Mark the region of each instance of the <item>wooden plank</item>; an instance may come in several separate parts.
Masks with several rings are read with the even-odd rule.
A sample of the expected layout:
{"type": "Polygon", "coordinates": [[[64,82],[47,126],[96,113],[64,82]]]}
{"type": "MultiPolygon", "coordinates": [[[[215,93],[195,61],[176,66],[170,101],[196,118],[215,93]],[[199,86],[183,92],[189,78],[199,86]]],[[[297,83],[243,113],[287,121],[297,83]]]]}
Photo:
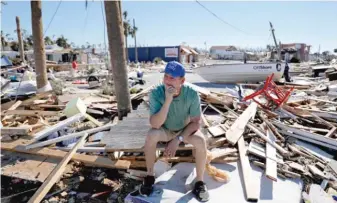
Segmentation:
{"type": "MultiPolygon", "coordinates": [[[[11,106],[8,110],[14,110],[18,108],[22,103],[22,101],[18,100],[20,101],[18,101],[11,106]]],[[[3,119],[1,120],[3,121],[7,119],[9,119],[13,116],[5,115],[3,119]]],[[[3,113],[2,111],[1,116],[5,114],[3,113]]]]}
{"type": "MultiPolygon", "coordinates": [[[[277,162],[275,161],[276,159],[276,148],[273,147],[273,146],[268,143],[266,143],[266,177],[274,181],[277,181],[277,162]]],[[[268,127],[267,132],[267,138],[268,136],[270,140],[275,143],[276,139],[271,130],[268,127]]]]}
{"type": "Polygon", "coordinates": [[[47,177],[55,167],[58,164],[59,160],[55,158],[48,158],[36,155],[19,153],[15,152],[11,152],[3,150],[1,153],[2,154],[1,161],[1,174],[6,176],[24,179],[34,181],[44,182],[47,177]]]}
{"type": "Polygon", "coordinates": [[[203,121],[204,126],[205,128],[209,128],[210,126],[210,125],[207,120],[204,114],[202,113],[201,112],[201,117],[203,121]]]}
{"type": "MultiPolygon", "coordinates": [[[[1,149],[3,150],[19,152],[23,153],[39,155],[47,157],[63,158],[66,154],[66,152],[58,150],[55,150],[47,148],[35,149],[27,150],[24,145],[29,141],[22,139],[18,139],[11,143],[9,143],[1,142],[1,149]]],[[[76,153],[72,158],[72,160],[82,162],[85,164],[98,167],[112,168],[127,169],[130,167],[130,162],[121,160],[116,161],[112,161],[111,159],[100,156],[99,156],[80,154],[76,153]]]]}
{"type": "Polygon", "coordinates": [[[30,127],[2,127],[1,130],[1,134],[4,135],[28,135],[28,134],[30,131],[30,127]]]}
{"type": "Polygon", "coordinates": [[[61,112],[57,111],[46,111],[30,110],[7,110],[2,112],[2,115],[15,115],[32,116],[60,116],[61,114],[61,112]]]}
{"type": "MultiPolygon", "coordinates": [[[[283,154],[288,154],[289,152],[281,147],[277,144],[274,143],[268,138],[259,130],[258,129],[255,125],[249,122],[247,125],[247,127],[248,127],[253,131],[261,138],[273,146],[279,151],[283,154]]],[[[229,106],[224,105],[225,110],[226,109],[232,114],[236,117],[239,117],[233,110],[228,107],[229,106]]],[[[213,105],[209,104],[210,108],[211,107],[219,113],[224,116],[226,116],[225,114],[215,107],[213,105]]]]}
{"type": "Polygon", "coordinates": [[[41,142],[39,142],[32,144],[26,146],[26,149],[31,149],[39,147],[41,147],[56,143],[62,141],[74,138],[79,137],[83,135],[83,133],[87,133],[90,134],[98,132],[109,129],[116,124],[107,124],[105,125],[100,127],[94,128],[79,132],[73,133],[59,137],[41,142]]]}
{"type": "Polygon", "coordinates": [[[210,152],[211,158],[211,160],[219,158],[230,155],[236,153],[237,153],[237,149],[235,148],[229,148],[225,147],[227,148],[223,148],[221,149],[217,148],[213,150],[210,152]]]}
{"type": "Polygon", "coordinates": [[[220,126],[222,125],[216,125],[218,126],[213,126],[208,128],[208,131],[213,135],[211,136],[217,137],[225,134],[227,132],[220,126]]]}
{"type": "Polygon", "coordinates": [[[249,121],[256,113],[257,108],[257,104],[254,102],[252,102],[246,110],[236,119],[234,123],[226,133],[226,137],[229,143],[233,144],[234,145],[242,135],[244,132],[245,131],[245,127],[249,121]]]}
{"type": "Polygon", "coordinates": [[[331,137],[333,133],[335,133],[337,128],[335,127],[334,127],[324,136],[327,137],[331,137]]]}
{"type": "Polygon", "coordinates": [[[309,138],[313,140],[319,141],[333,146],[337,147],[337,140],[333,139],[329,137],[325,137],[321,135],[315,133],[311,133],[303,130],[301,130],[294,128],[290,127],[279,122],[273,122],[275,125],[282,129],[286,131],[290,131],[294,133],[303,137],[309,138]]]}
{"type": "Polygon", "coordinates": [[[287,163],[290,167],[297,170],[303,172],[301,173],[305,173],[305,169],[304,166],[299,164],[295,162],[289,162],[291,163],[287,163]]]}
{"type": "MultiPolygon", "coordinates": [[[[261,158],[267,159],[266,158],[266,150],[262,144],[255,142],[257,141],[252,140],[249,144],[247,151],[250,154],[252,154],[261,158]]],[[[275,159],[273,160],[276,161],[278,163],[282,164],[284,163],[283,159],[281,155],[277,154],[275,159]]],[[[268,157],[269,159],[273,159],[274,158],[268,157]]]]}
{"type": "Polygon", "coordinates": [[[57,131],[69,125],[78,121],[81,121],[84,117],[84,115],[80,113],[79,113],[75,115],[62,121],[61,121],[54,125],[41,131],[34,135],[34,140],[36,141],[41,139],[51,134],[52,133],[57,131]]]}
{"type": "Polygon", "coordinates": [[[153,85],[149,87],[136,94],[132,95],[130,99],[132,100],[136,99],[140,96],[148,93],[151,89],[155,87],[155,85],[153,85]]]}
{"type": "MultiPolygon", "coordinates": [[[[277,169],[278,173],[279,171],[278,175],[280,175],[280,173],[284,173],[284,174],[293,178],[300,178],[301,176],[301,175],[287,170],[277,169]]],[[[257,166],[259,166],[265,168],[265,164],[257,161],[253,161],[252,163],[257,166]]]]}
{"type": "MultiPolygon", "coordinates": [[[[308,137],[304,137],[304,136],[293,133],[287,132],[289,131],[282,130],[281,133],[287,135],[287,136],[291,136],[308,142],[316,144],[322,146],[333,149],[337,150],[337,146],[332,145],[324,142],[322,142],[318,140],[313,139],[308,137]]],[[[324,137],[323,135],[322,137],[324,137]]]]}
{"type": "Polygon", "coordinates": [[[65,170],[65,168],[68,163],[71,159],[76,153],[77,148],[83,145],[88,134],[86,132],[77,142],[70,152],[67,153],[62,160],[51,173],[47,178],[46,180],[39,188],[31,198],[28,202],[29,203],[38,203],[41,201],[51,188],[62,175],[65,170]]]}
{"type": "Polygon", "coordinates": [[[90,114],[85,113],[84,115],[86,119],[87,119],[92,122],[97,126],[100,127],[104,125],[96,119],[89,115],[90,114]]]}
{"type": "Polygon", "coordinates": [[[241,167],[243,180],[244,184],[245,192],[247,201],[252,201],[257,202],[258,200],[259,195],[257,190],[258,186],[253,180],[252,177],[253,177],[251,173],[252,173],[252,169],[250,165],[248,157],[246,153],[247,152],[247,148],[245,145],[245,143],[243,137],[241,136],[238,141],[239,154],[241,167]]]}
{"type": "Polygon", "coordinates": [[[313,165],[308,165],[308,167],[310,171],[313,175],[318,176],[323,179],[328,179],[324,173],[315,166],[313,165]]]}
{"type": "Polygon", "coordinates": [[[57,105],[43,104],[39,104],[41,105],[37,105],[37,107],[42,108],[50,108],[61,109],[61,110],[65,109],[66,105],[57,105]]]}

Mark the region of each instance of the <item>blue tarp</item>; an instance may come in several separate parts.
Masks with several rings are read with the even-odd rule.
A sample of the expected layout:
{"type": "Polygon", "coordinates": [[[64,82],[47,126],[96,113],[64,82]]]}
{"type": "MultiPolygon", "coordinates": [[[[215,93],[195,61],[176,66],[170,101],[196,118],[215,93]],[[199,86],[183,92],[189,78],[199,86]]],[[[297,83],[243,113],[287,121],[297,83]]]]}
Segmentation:
{"type": "Polygon", "coordinates": [[[11,61],[9,60],[7,56],[2,56],[1,59],[1,68],[4,67],[12,66],[13,65],[11,61]]]}

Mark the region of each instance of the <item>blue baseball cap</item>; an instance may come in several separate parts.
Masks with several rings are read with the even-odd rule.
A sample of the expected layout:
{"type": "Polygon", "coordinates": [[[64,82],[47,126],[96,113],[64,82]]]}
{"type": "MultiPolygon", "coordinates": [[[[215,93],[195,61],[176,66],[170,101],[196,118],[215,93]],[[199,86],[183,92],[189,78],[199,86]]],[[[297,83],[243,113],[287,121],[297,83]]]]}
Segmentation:
{"type": "Polygon", "coordinates": [[[184,77],[185,75],[185,70],[184,66],[180,63],[175,61],[170,61],[172,62],[168,62],[165,68],[165,73],[170,75],[175,78],[178,77],[184,77]]]}

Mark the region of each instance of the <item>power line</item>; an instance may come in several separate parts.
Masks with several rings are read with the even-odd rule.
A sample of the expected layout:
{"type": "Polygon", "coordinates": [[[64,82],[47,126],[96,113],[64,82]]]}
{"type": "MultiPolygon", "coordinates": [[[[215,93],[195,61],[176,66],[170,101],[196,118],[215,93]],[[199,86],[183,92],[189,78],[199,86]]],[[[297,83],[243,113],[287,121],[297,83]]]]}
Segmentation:
{"type": "Polygon", "coordinates": [[[197,0],[196,0],[196,4],[197,3],[206,10],[210,13],[215,17],[227,25],[228,25],[237,30],[248,35],[249,35],[248,33],[240,29],[233,25],[232,25],[229,23],[225,21],[218,16],[214,13],[208,9],[208,8],[203,5],[197,0]]]}
{"type": "Polygon", "coordinates": [[[103,7],[103,1],[101,1],[101,9],[103,21],[104,36],[104,48],[106,53],[106,33],[105,29],[106,23],[105,19],[104,15],[105,17],[103,7]]]}
{"type": "Polygon", "coordinates": [[[61,4],[62,0],[60,0],[60,1],[57,7],[56,11],[55,11],[53,16],[47,27],[47,28],[44,33],[44,37],[46,33],[49,28],[49,27],[51,24],[59,8],[61,4]]]}

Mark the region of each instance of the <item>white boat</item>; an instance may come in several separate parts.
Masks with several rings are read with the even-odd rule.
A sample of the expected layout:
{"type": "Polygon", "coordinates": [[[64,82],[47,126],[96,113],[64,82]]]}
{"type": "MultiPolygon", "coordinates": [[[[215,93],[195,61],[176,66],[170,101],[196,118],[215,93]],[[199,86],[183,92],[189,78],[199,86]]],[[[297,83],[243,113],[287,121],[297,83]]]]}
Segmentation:
{"type": "Polygon", "coordinates": [[[240,64],[218,64],[208,65],[200,67],[194,69],[195,72],[207,81],[215,83],[235,83],[254,82],[258,82],[265,81],[268,76],[274,73],[273,81],[279,81],[283,75],[284,70],[285,66],[285,63],[248,63],[244,64],[242,63],[240,64]]]}

